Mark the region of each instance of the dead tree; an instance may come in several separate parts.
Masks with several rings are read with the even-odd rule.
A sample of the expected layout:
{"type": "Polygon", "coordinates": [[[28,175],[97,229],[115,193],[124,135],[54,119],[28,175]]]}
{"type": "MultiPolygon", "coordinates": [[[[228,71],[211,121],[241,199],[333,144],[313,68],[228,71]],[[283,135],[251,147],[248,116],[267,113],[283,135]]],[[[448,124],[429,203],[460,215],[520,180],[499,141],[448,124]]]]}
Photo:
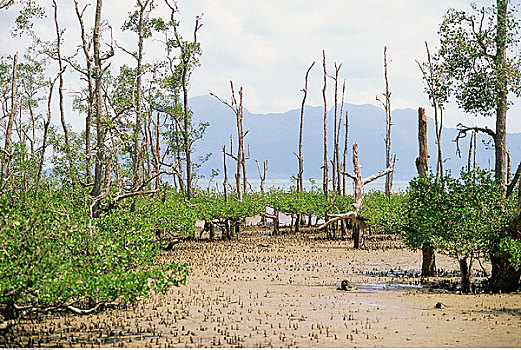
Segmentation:
{"type": "Polygon", "coordinates": [[[10,161],[12,155],[10,150],[11,146],[11,141],[13,125],[15,116],[17,113],[18,104],[17,106],[17,91],[16,89],[17,85],[18,53],[15,53],[13,60],[12,76],[11,87],[11,110],[9,116],[5,137],[5,141],[1,159],[0,188],[0,193],[3,192],[6,183],[8,178],[8,170],[10,161]]]}
{"type": "MultiPolygon", "coordinates": [[[[391,129],[392,125],[391,104],[391,92],[389,91],[388,70],[387,57],[386,53],[388,48],[385,45],[384,50],[384,69],[385,89],[385,93],[383,93],[384,101],[381,102],[384,107],[386,118],[386,134],[385,139],[386,153],[386,168],[392,167],[391,166],[393,155],[391,155],[391,129]]],[[[385,195],[389,198],[391,197],[392,183],[392,174],[387,174],[384,189],[385,195]]],[[[378,95],[376,99],[380,101],[378,95]]]]}
{"type": "Polygon", "coordinates": [[[224,175],[223,186],[225,201],[226,203],[228,200],[227,190],[228,182],[226,156],[226,146],[224,145],[222,146],[223,160],[223,169],[224,175]]]}
{"type": "Polygon", "coordinates": [[[300,193],[303,189],[303,155],[302,151],[303,137],[303,129],[304,115],[305,103],[307,96],[308,83],[308,79],[309,73],[315,63],[315,60],[310,66],[307,71],[305,77],[305,84],[303,89],[301,90],[304,94],[301,107],[300,123],[299,144],[299,149],[297,157],[299,164],[299,170],[297,176],[297,193],[300,193]]]}
{"type": "MultiPolygon", "coordinates": [[[[420,107],[418,110],[418,133],[419,151],[419,155],[416,159],[416,165],[419,176],[428,177],[428,163],[427,134],[427,122],[425,114],[425,109],[420,107]]],[[[435,276],[436,272],[434,247],[428,242],[427,242],[422,245],[422,276],[424,277],[435,276]]]]}
{"type": "Polygon", "coordinates": [[[249,131],[244,132],[243,125],[243,97],[242,86],[239,90],[239,101],[237,101],[232,81],[230,81],[231,91],[231,102],[229,103],[223,100],[213,93],[210,94],[226,105],[235,113],[237,125],[238,146],[237,155],[232,154],[233,150],[226,154],[235,160],[237,165],[235,177],[236,179],[236,187],[238,200],[242,202],[242,194],[243,192],[241,188],[241,172],[243,172],[244,178],[243,188],[245,192],[247,189],[246,174],[245,161],[244,138],[249,131]]]}
{"type": "MultiPolygon", "coordinates": [[[[346,105],[345,116],[345,135],[344,142],[343,163],[343,173],[342,188],[342,192],[344,196],[347,194],[346,187],[346,177],[345,172],[346,174],[347,158],[348,143],[349,121],[349,116],[347,107],[346,105]]],[[[345,82],[344,80],[344,84],[345,86],[345,82]]]]}
{"type": "Polygon", "coordinates": [[[324,112],[323,123],[324,127],[323,132],[324,143],[323,152],[324,157],[323,160],[323,192],[327,200],[329,197],[329,192],[328,188],[329,178],[328,152],[327,137],[327,101],[326,97],[327,83],[327,78],[326,61],[325,50],[323,50],[323,69],[324,83],[322,92],[324,104],[324,112]]]}
{"type": "MultiPolygon", "coordinates": [[[[53,79],[49,79],[49,90],[47,102],[47,118],[43,125],[43,131],[41,152],[35,188],[35,192],[34,197],[37,198],[38,196],[41,178],[42,173],[45,160],[45,154],[47,146],[47,142],[48,132],[51,121],[51,115],[52,117],[51,108],[53,91],[57,78],[58,80],[58,75],[53,79]]],[[[63,71],[59,73],[61,75],[63,71]]]]}
{"type": "MultiPolygon", "coordinates": [[[[340,135],[343,117],[343,112],[345,96],[345,86],[346,80],[344,79],[342,88],[342,92],[340,112],[340,117],[338,123],[336,132],[337,136],[337,144],[336,148],[338,165],[337,166],[337,193],[340,194],[345,195],[345,191],[343,191],[343,184],[345,181],[345,175],[342,173],[346,171],[345,167],[345,163],[346,157],[343,157],[342,164],[340,161],[340,150],[339,145],[340,135]]],[[[346,155],[345,148],[344,150],[344,155],[346,155]]],[[[346,147],[348,145],[343,145],[346,147]]]]}
{"type": "Polygon", "coordinates": [[[353,179],[355,187],[354,196],[353,211],[340,214],[330,214],[327,216],[332,217],[319,227],[320,230],[337,221],[347,219],[351,219],[353,224],[353,230],[354,248],[357,249],[364,244],[362,241],[363,237],[360,236],[360,229],[364,224],[364,219],[360,217],[358,213],[361,209],[363,204],[363,189],[365,185],[393,171],[393,168],[388,168],[378,173],[362,179],[361,168],[358,153],[358,145],[353,143],[353,164],[354,174],[347,172],[344,174],[353,179]]]}
{"type": "Polygon", "coordinates": [[[435,132],[438,151],[436,171],[436,179],[443,177],[444,172],[443,167],[442,147],[441,140],[443,125],[443,118],[444,102],[446,98],[444,91],[444,73],[435,67],[431,59],[431,57],[427,42],[425,42],[427,57],[427,62],[428,74],[426,68],[416,61],[422,73],[427,86],[427,91],[434,110],[435,132]]]}
{"type": "Polygon", "coordinates": [[[268,166],[268,160],[263,161],[263,166],[262,171],[259,163],[258,160],[255,160],[256,163],[258,168],[260,181],[260,192],[264,194],[264,188],[268,166]]]}
{"type": "Polygon", "coordinates": [[[338,77],[342,64],[338,65],[335,61],[334,65],[335,69],[335,76],[330,76],[334,81],[335,84],[334,89],[334,112],[333,141],[334,143],[333,148],[332,173],[333,191],[339,194],[340,190],[338,185],[339,183],[340,174],[339,153],[339,131],[338,124],[339,126],[338,117],[338,77]]]}

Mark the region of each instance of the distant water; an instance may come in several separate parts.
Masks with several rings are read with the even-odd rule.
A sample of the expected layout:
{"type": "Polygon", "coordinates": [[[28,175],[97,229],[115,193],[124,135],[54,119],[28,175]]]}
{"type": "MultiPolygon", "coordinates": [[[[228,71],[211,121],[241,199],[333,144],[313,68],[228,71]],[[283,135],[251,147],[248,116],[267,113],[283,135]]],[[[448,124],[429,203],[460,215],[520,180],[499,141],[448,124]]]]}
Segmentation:
{"type": "MultiPolygon", "coordinates": [[[[294,181],[287,179],[266,179],[265,184],[265,190],[272,188],[279,188],[288,191],[296,186],[294,181]]],[[[207,179],[196,179],[196,186],[203,189],[216,189],[220,192],[223,192],[223,179],[215,179],[211,180],[207,179]]],[[[384,190],[385,178],[381,178],[370,183],[364,187],[364,192],[366,193],[372,190],[384,190]]],[[[402,192],[406,190],[409,182],[409,180],[394,180],[392,191],[395,192],[402,192]]],[[[322,183],[318,181],[312,182],[308,180],[304,180],[304,187],[306,190],[310,190],[314,188],[320,190],[322,189],[322,183]]],[[[247,181],[253,190],[254,191],[260,191],[260,179],[252,179],[247,181]]],[[[346,185],[348,194],[352,194],[354,190],[354,185],[352,180],[348,180],[346,185]]],[[[229,182],[230,185],[235,186],[235,182],[229,182]]]]}

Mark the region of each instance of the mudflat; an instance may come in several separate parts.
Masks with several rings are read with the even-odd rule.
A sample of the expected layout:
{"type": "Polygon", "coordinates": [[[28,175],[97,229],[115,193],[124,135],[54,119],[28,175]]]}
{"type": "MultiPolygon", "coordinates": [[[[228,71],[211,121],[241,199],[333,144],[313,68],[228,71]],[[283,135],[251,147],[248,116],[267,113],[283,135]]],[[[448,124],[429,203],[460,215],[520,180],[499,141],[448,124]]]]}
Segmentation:
{"type": "MultiPolygon", "coordinates": [[[[190,241],[177,244],[173,250],[164,254],[161,259],[188,263],[190,272],[187,284],[153,296],[125,309],[114,309],[91,315],[42,315],[35,319],[22,321],[8,335],[8,346],[39,347],[334,347],[521,347],[521,293],[492,294],[480,293],[464,295],[432,286],[441,277],[425,281],[420,280],[421,253],[404,248],[397,241],[368,242],[369,250],[353,250],[351,241],[317,239],[310,234],[287,234],[271,237],[261,230],[243,233],[240,240],[227,242],[190,241]],[[346,291],[338,289],[346,279],[352,287],[346,291]]],[[[457,271],[456,260],[437,254],[437,267],[447,272],[457,271]]],[[[444,279],[458,280],[449,273],[444,279]]]]}

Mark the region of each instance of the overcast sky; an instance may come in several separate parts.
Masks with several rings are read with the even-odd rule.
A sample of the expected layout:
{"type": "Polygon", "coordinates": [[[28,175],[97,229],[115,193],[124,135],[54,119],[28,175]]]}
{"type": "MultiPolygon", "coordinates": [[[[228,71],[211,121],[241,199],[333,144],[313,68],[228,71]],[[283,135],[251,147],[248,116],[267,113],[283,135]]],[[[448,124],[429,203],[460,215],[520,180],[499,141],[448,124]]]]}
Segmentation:
{"type": "MultiPolygon", "coordinates": [[[[417,108],[428,104],[419,70],[415,60],[425,60],[425,40],[433,51],[437,43],[437,31],[445,11],[450,7],[470,10],[469,1],[459,0],[332,0],[310,1],[284,0],[179,0],[181,24],[186,37],[191,35],[195,16],[203,13],[203,26],[199,33],[203,51],[201,65],[192,76],[191,96],[204,95],[212,92],[229,100],[229,80],[244,88],[244,106],[254,113],[283,112],[300,107],[305,72],[312,62],[317,61],[310,75],[307,105],[322,105],[322,50],[326,50],[328,72],[334,74],[333,62],[342,63],[340,78],[347,81],[346,103],[381,105],[374,97],[384,91],[383,64],[383,48],[387,45],[392,108],[417,108]]],[[[3,54],[10,54],[22,49],[26,43],[23,39],[11,38],[9,34],[17,11],[13,10],[0,12],[0,46],[3,54]]],[[[128,13],[133,11],[131,0],[104,0],[103,15],[114,28],[120,28],[128,13]]],[[[59,0],[61,26],[67,29],[65,38],[70,43],[77,42],[77,26],[71,0],[59,0]]],[[[464,115],[453,103],[446,111],[446,125],[455,126],[458,122],[494,126],[493,118],[481,119],[464,115]]],[[[521,132],[521,101],[517,99],[509,114],[508,128],[509,132],[521,132]]],[[[51,16],[36,25],[39,35],[52,37],[54,28],[51,16]]],[[[159,60],[164,52],[155,42],[147,43],[146,59],[159,60]]],[[[132,47],[136,39],[131,33],[116,37],[120,44],[132,47]]],[[[123,53],[118,53],[113,65],[134,63],[123,53]]],[[[330,106],[333,99],[333,82],[330,78],[328,85],[330,106]]],[[[487,6],[495,1],[474,1],[481,6],[487,6]]],[[[74,45],[68,44],[69,53],[74,50],[74,45]]]]}

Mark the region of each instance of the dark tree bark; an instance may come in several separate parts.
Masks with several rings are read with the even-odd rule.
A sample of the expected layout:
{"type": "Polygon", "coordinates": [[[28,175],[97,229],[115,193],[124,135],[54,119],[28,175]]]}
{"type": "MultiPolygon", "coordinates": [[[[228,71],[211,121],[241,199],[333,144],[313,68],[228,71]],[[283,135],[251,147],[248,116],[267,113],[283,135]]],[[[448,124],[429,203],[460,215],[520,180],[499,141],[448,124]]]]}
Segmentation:
{"type": "Polygon", "coordinates": [[[462,292],[464,293],[468,293],[470,292],[471,280],[470,281],[471,275],[471,269],[467,262],[467,258],[465,255],[465,257],[458,259],[459,263],[460,269],[462,288],[462,292]]]}
{"type": "MultiPolygon", "coordinates": [[[[419,152],[419,156],[416,160],[416,165],[419,175],[424,177],[428,176],[428,161],[427,138],[427,122],[424,108],[418,108],[418,132],[419,152]]],[[[422,276],[425,277],[436,276],[435,253],[434,249],[430,243],[424,243],[422,247],[422,276]]]]}
{"type": "Polygon", "coordinates": [[[507,63],[506,59],[507,49],[507,10],[508,0],[497,0],[497,19],[496,50],[495,60],[497,79],[497,90],[498,92],[496,110],[495,149],[495,176],[496,180],[503,188],[505,183],[506,162],[505,158],[506,144],[506,120],[508,104],[507,71],[507,63]]]}

